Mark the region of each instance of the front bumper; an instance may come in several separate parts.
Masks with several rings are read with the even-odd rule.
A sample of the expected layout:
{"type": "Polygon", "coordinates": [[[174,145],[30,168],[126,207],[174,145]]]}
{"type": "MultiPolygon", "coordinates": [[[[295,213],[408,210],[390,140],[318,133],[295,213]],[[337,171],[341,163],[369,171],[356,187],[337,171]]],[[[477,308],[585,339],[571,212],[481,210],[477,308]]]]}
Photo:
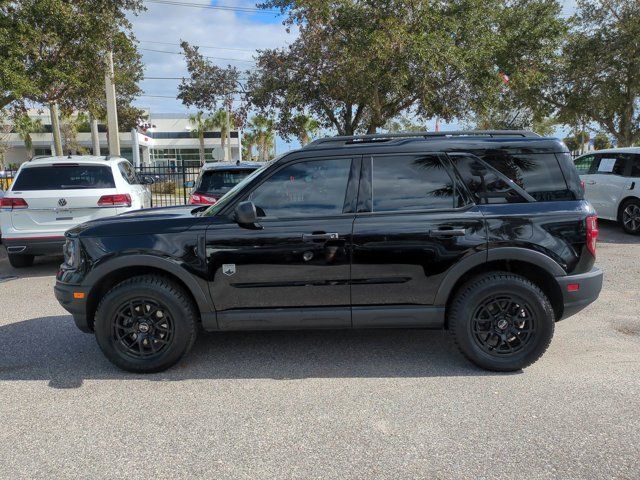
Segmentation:
{"type": "Polygon", "coordinates": [[[577,313],[596,300],[599,295],[602,288],[603,280],[603,272],[595,266],[591,271],[581,274],[556,277],[562,293],[564,306],[562,316],[559,320],[567,318],[577,313]]]}
{"type": "Polygon", "coordinates": [[[17,254],[40,255],[62,255],[65,241],[64,235],[60,236],[34,237],[10,238],[2,237],[2,243],[5,247],[8,253],[17,254]]]}
{"type": "Polygon", "coordinates": [[[81,286],[65,284],[57,281],[54,289],[54,293],[56,298],[63,308],[72,314],[76,326],[82,331],[88,333],[92,333],[92,327],[88,324],[87,311],[87,300],[89,289],[81,286]],[[81,294],[82,298],[78,298],[81,294]]]}

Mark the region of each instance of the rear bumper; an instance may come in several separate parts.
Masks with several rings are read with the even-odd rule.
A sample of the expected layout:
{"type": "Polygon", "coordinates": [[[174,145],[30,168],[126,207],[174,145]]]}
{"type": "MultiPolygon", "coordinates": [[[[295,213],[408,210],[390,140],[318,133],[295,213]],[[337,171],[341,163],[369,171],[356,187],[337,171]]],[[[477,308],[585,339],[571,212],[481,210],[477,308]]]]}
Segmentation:
{"type": "Polygon", "coordinates": [[[88,288],[72,285],[65,284],[59,282],[58,281],[54,287],[54,293],[56,298],[62,307],[72,314],[76,326],[82,331],[88,333],[92,332],[92,328],[88,324],[86,305],[88,293],[88,288]],[[84,298],[75,298],[74,293],[78,294],[79,293],[84,294],[84,298]]]}
{"type": "Polygon", "coordinates": [[[599,295],[602,288],[603,280],[603,272],[599,269],[595,267],[591,271],[582,274],[556,277],[562,293],[564,307],[562,316],[559,320],[567,318],[577,313],[596,300],[599,295]],[[574,291],[569,291],[571,286],[574,291]]]}
{"type": "Polygon", "coordinates": [[[8,253],[18,254],[41,255],[63,255],[63,246],[65,242],[65,237],[63,236],[31,237],[2,238],[2,243],[5,247],[8,253]]]}

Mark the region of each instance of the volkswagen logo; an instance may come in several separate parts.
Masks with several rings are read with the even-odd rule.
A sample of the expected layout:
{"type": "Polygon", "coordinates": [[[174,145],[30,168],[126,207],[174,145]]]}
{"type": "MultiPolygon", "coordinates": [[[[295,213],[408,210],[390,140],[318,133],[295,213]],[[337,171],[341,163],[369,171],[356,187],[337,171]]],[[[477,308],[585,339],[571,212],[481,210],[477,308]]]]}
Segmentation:
{"type": "Polygon", "coordinates": [[[60,207],[63,207],[67,205],[67,200],[64,198],[60,198],[57,202],[60,207]]]}

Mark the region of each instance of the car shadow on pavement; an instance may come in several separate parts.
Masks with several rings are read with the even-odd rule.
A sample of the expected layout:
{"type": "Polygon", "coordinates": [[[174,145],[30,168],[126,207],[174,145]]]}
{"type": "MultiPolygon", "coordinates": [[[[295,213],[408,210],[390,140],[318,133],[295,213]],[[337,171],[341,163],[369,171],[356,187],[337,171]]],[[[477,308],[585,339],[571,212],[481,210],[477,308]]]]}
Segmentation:
{"type": "Polygon", "coordinates": [[[55,276],[59,267],[64,260],[62,256],[40,256],[35,258],[33,266],[24,268],[14,268],[10,265],[7,257],[4,251],[4,247],[0,247],[0,278],[5,277],[30,278],[55,276]]]}
{"type": "Polygon", "coordinates": [[[640,244],[640,236],[632,235],[625,232],[619,223],[607,220],[599,219],[598,221],[599,231],[598,242],[608,244],[640,244]]]}
{"type": "Polygon", "coordinates": [[[367,378],[496,375],[475,367],[463,358],[446,332],[421,330],[344,330],[201,333],[191,353],[177,365],[165,372],[149,375],[131,374],[120,370],[107,361],[92,335],[85,334],[76,329],[70,316],[48,316],[0,326],[0,381],[23,380],[46,380],[51,388],[80,388],[85,380],[102,379],[177,381],[192,379],[270,379],[281,380],[315,378],[367,378]]]}

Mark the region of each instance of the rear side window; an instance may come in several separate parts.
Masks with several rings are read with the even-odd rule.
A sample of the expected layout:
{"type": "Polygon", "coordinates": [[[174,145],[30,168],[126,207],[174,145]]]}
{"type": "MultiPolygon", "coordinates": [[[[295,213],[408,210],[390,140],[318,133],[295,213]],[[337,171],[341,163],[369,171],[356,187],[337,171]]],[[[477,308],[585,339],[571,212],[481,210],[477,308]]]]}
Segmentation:
{"type": "Polygon", "coordinates": [[[118,164],[118,166],[120,171],[123,177],[128,184],[135,185],[140,184],[138,177],[132,165],[128,162],[122,162],[118,164]]]}
{"type": "Polygon", "coordinates": [[[249,169],[235,170],[209,170],[203,172],[197,191],[204,193],[211,193],[229,190],[239,183],[255,170],[249,169]]]}
{"type": "Polygon", "coordinates": [[[640,177],[640,155],[632,155],[631,158],[631,169],[630,176],[633,177],[640,177]]]}
{"type": "Polygon", "coordinates": [[[372,167],[372,212],[448,209],[454,208],[455,188],[454,183],[437,154],[424,156],[388,156],[374,157],[372,167]]]}
{"type": "Polygon", "coordinates": [[[37,167],[31,167],[23,168],[18,175],[12,187],[12,191],[56,190],[73,189],[84,189],[115,188],[114,178],[110,167],[106,166],[92,165],[76,165],[60,165],[37,167]]]}
{"type": "Polygon", "coordinates": [[[592,173],[601,174],[624,175],[626,163],[626,159],[624,155],[619,155],[603,154],[602,156],[598,156],[592,173]]]}
{"type": "Polygon", "coordinates": [[[537,201],[574,200],[575,196],[568,187],[557,159],[553,153],[547,154],[512,154],[505,152],[491,152],[480,156],[480,158],[518,185],[537,201]]]}
{"type": "Polygon", "coordinates": [[[497,171],[477,157],[471,155],[458,154],[452,155],[452,159],[457,169],[477,203],[484,204],[520,203],[528,201],[514,189],[512,184],[504,179],[497,171]]]}
{"type": "Polygon", "coordinates": [[[577,170],[580,174],[587,174],[591,171],[592,165],[595,159],[595,155],[588,155],[577,158],[575,162],[575,166],[577,170]]]}

